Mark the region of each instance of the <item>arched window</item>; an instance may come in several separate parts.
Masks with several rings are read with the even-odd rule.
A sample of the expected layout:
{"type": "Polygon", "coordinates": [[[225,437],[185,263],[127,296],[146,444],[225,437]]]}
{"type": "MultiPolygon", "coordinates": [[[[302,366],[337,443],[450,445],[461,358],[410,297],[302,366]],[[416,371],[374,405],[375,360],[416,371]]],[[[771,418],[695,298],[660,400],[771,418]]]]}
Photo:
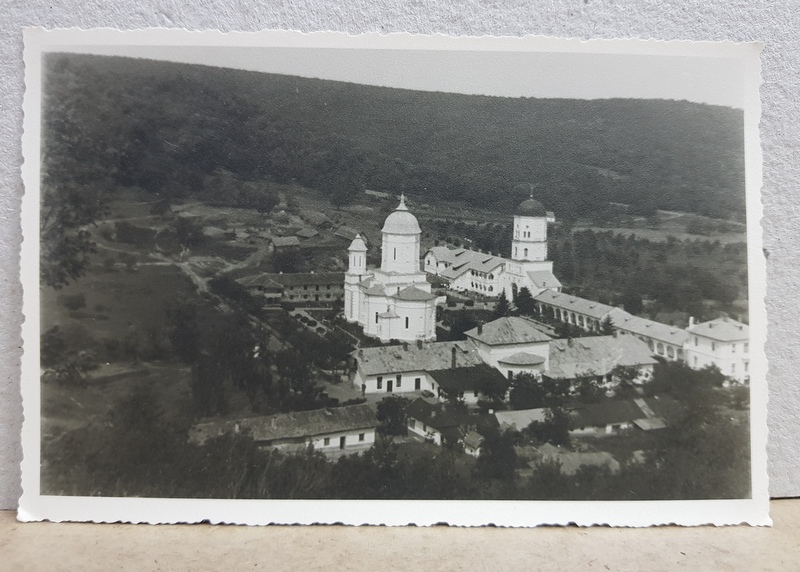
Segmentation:
{"type": "Polygon", "coordinates": [[[528,250],[526,247],[524,250],[524,256],[527,257],[528,255],[528,250]]]}
{"type": "Polygon", "coordinates": [[[659,342],[657,345],[657,352],[659,355],[663,355],[664,353],[664,348],[663,344],[659,342]]]}
{"type": "Polygon", "coordinates": [[[489,286],[488,290],[489,292],[493,292],[493,286],[489,286]]]}
{"type": "Polygon", "coordinates": [[[671,346],[667,346],[667,356],[670,358],[674,358],[675,352],[673,347],[671,346]]]}

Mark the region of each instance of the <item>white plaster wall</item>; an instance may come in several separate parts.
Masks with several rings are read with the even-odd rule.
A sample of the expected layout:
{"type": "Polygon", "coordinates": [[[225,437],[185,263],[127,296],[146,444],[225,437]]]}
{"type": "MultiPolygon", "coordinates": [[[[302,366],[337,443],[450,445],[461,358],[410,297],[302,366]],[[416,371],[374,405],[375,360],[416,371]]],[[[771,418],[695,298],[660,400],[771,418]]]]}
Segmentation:
{"type": "Polygon", "coordinates": [[[771,319],[766,351],[770,364],[769,445],[772,496],[800,496],[800,419],[795,413],[800,404],[800,388],[795,374],[800,355],[800,339],[795,325],[800,321],[800,306],[794,298],[800,283],[800,235],[795,222],[800,216],[800,163],[796,159],[800,117],[800,11],[796,0],[729,2],[702,0],[550,0],[532,3],[528,0],[449,0],[409,2],[400,0],[276,0],[269,2],[245,2],[238,0],[200,0],[189,3],[172,0],[143,0],[105,3],[99,0],[5,0],[0,28],[0,177],[0,345],[0,508],[14,508],[21,490],[19,477],[21,410],[19,361],[21,355],[22,291],[18,278],[21,234],[19,212],[22,189],[20,174],[23,78],[21,29],[26,26],[135,28],[161,26],[196,29],[251,30],[278,28],[308,31],[337,30],[354,34],[366,32],[413,32],[418,33],[574,36],[585,38],[639,37],[656,39],[764,41],[761,133],[764,156],[763,223],[768,285],[766,303],[771,319]]]}

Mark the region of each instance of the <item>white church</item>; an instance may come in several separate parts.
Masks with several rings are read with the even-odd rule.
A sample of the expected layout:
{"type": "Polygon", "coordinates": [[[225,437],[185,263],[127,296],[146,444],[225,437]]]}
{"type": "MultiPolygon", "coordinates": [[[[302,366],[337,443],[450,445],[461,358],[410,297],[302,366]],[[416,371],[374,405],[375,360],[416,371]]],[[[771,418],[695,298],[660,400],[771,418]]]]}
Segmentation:
{"type": "Polygon", "coordinates": [[[436,312],[437,296],[433,294],[425,273],[420,269],[420,246],[421,230],[416,218],[406,207],[404,197],[396,210],[388,216],[382,229],[382,259],[380,268],[368,269],[366,265],[367,246],[359,234],[349,246],[349,266],[345,276],[345,319],[363,326],[365,334],[378,338],[382,341],[430,341],[436,339],[436,312]]]}
{"type": "Polygon", "coordinates": [[[547,236],[548,214],[542,204],[531,197],[520,204],[515,211],[510,259],[464,248],[434,247],[425,254],[424,268],[427,273],[441,277],[449,283],[449,288],[458,291],[478,293],[488,297],[497,297],[504,291],[508,300],[513,301],[519,291],[525,286],[533,296],[547,290],[560,292],[562,285],[553,273],[553,262],[547,259],[547,236]]]}

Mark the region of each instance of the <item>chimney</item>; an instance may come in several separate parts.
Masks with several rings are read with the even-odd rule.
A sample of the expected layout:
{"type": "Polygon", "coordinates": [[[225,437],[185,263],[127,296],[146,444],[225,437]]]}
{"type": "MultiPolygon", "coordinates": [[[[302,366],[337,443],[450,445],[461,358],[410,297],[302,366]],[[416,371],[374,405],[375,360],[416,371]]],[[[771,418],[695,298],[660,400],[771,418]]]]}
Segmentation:
{"type": "Polygon", "coordinates": [[[479,324],[478,327],[478,335],[482,335],[483,329],[483,324],[479,324]]]}
{"type": "Polygon", "coordinates": [[[690,316],[689,321],[689,327],[693,327],[695,324],[695,318],[692,316],[690,316]]]}
{"type": "Polygon", "coordinates": [[[451,350],[451,369],[455,369],[456,367],[457,353],[457,349],[454,345],[451,350]]]}
{"type": "Polygon", "coordinates": [[[416,342],[417,348],[421,350],[423,347],[423,340],[419,339],[416,342]]]}
{"type": "Polygon", "coordinates": [[[271,420],[271,425],[272,429],[276,429],[277,427],[277,420],[274,416],[271,420]]]}
{"type": "Polygon", "coordinates": [[[234,428],[234,432],[235,434],[239,434],[240,432],[240,425],[239,423],[235,423],[234,428]]]}
{"type": "Polygon", "coordinates": [[[618,336],[618,332],[615,328],[612,333],[612,337],[615,338],[619,337],[618,336]]]}
{"type": "Polygon", "coordinates": [[[358,351],[358,356],[359,358],[363,358],[363,350],[361,347],[358,351]]]}
{"type": "Polygon", "coordinates": [[[409,345],[407,341],[404,341],[403,343],[403,347],[404,351],[408,351],[409,347],[409,345]]]}

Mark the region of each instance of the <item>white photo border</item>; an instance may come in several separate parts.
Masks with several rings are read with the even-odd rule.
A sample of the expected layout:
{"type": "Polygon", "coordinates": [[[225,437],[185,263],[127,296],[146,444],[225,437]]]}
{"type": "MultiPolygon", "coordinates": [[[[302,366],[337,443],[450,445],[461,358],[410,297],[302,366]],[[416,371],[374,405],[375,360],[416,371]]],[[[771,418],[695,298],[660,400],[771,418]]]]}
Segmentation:
{"type": "Polygon", "coordinates": [[[21,267],[25,321],[23,325],[22,394],[24,407],[22,480],[23,490],[17,517],[23,521],[72,521],[158,523],[228,523],[258,525],[274,524],[431,525],[442,523],[459,526],[605,525],[631,527],[658,525],[770,525],[766,462],[767,363],[764,348],[766,337],[766,265],[762,250],[761,204],[762,160],[758,129],[760,114],[760,44],[749,43],[636,40],[585,40],[535,37],[460,37],[365,34],[358,36],[329,32],[310,33],[270,31],[252,33],[155,29],[124,31],[109,29],[72,29],[46,30],[37,28],[24,30],[25,95],[22,174],[26,192],[22,204],[23,237],[21,267]],[[122,55],[136,48],[192,47],[337,48],[376,50],[451,50],[507,52],[524,51],[575,53],[633,54],[663,58],[673,56],[739,59],[743,68],[747,228],[751,349],[751,385],[750,420],[752,497],[748,499],[673,501],[447,501],[244,500],[49,496],[40,494],[40,427],[39,298],[39,154],[41,135],[42,56],[50,52],[78,52],[122,55]]]}

